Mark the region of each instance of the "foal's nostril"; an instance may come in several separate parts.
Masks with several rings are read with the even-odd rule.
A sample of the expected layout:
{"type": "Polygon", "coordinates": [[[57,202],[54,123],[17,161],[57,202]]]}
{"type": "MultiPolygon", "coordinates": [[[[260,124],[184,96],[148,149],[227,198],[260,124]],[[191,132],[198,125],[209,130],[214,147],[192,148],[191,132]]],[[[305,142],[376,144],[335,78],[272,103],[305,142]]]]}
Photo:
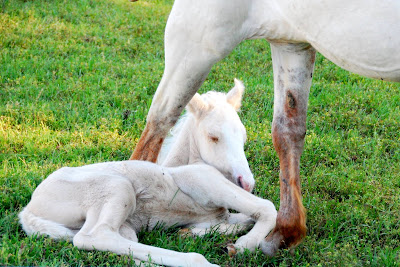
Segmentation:
{"type": "Polygon", "coordinates": [[[249,192],[252,190],[252,187],[248,182],[244,181],[242,174],[241,176],[240,174],[237,178],[238,184],[240,187],[249,192]]]}
{"type": "Polygon", "coordinates": [[[244,189],[243,180],[242,182],[243,177],[241,175],[237,177],[238,185],[242,188],[244,189]]]}

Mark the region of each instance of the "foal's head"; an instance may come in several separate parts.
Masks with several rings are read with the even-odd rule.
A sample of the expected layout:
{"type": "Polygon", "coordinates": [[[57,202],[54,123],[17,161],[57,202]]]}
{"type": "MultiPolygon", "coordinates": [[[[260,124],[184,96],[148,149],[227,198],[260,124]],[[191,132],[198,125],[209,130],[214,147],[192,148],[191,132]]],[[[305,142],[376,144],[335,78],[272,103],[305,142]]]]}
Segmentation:
{"type": "Polygon", "coordinates": [[[252,191],[255,182],[244,153],[244,144],[246,140],[246,130],[237,113],[241,105],[242,97],[244,91],[244,87],[241,81],[235,79],[235,87],[230,90],[227,94],[214,92],[210,92],[202,95],[196,94],[189,103],[187,107],[188,111],[194,116],[195,122],[195,126],[193,130],[194,140],[199,151],[199,157],[206,163],[215,167],[221,172],[230,180],[247,191],[252,191]]]}

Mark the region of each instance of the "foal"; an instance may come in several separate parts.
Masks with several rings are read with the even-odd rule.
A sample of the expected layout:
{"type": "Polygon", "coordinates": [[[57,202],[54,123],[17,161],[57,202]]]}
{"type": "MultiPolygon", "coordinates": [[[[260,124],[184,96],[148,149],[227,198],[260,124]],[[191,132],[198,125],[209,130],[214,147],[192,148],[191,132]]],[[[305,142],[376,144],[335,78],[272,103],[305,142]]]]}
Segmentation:
{"type": "MultiPolygon", "coordinates": [[[[36,233],[49,236],[56,239],[68,238],[73,240],[73,244],[79,248],[90,250],[94,249],[122,254],[129,254],[138,260],[147,261],[149,256],[154,263],[172,266],[212,266],[202,255],[195,253],[182,253],[150,246],[138,243],[136,232],[145,227],[151,230],[161,221],[166,228],[175,225],[193,227],[194,232],[200,234],[210,227],[217,225],[220,231],[233,229],[232,225],[247,222],[247,215],[256,222],[253,228],[245,235],[239,238],[234,247],[240,251],[245,248],[254,250],[268,233],[274,228],[277,214],[275,207],[270,201],[258,198],[227,180],[229,179],[245,188],[243,178],[235,176],[232,170],[224,169],[222,164],[217,160],[216,168],[206,164],[200,156],[193,158],[189,157],[191,165],[175,167],[166,167],[147,162],[139,161],[108,162],[76,167],[65,167],[54,172],[36,188],[30,202],[19,215],[24,230],[30,235],[36,233]],[[230,214],[227,209],[236,210],[245,215],[230,214]],[[221,170],[229,175],[224,176],[221,170]]],[[[192,128],[202,124],[212,110],[212,105],[197,94],[188,105],[189,116],[193,116],[192,128]]],[[[230,135],[231,142],[243,146],[245,138],[244,126],[238,123],[236,127],[230,128],[234,134],[230,135]]],[[[207,142],[215,142],[224,147],[224,135],[213,136],[218,132],[206,132],[207,142]]],[[[234,88],[226,97],[231,106],[237,108],[238,99],[231,96],[236,95],[234,88]]],[[[172,147],[170,155],[174,155],[172,147]]],[[[191,139],[189,143],[196,142],[191,139]]],[[[194,147],[200,149],[200,145],[194,147]]]]}
{"type": "Polygon", "coordinates": [[[200,96],[196,94],[193,98],[188,106],[188,113],[182,117],[172,131],[172,136],[166,139],[161,152],[157,160],[158,164],[168,167],[172,167],[186,165],[195,163],[199,161],[204,162],[215,167],[231,181],[247,191],[251,192],[254,186],[255,182],[247,161],[244,151],[244,143],[246,140],[246,131],[237,113],[240,108],[243,95],[245,89],[243,83],[235,78],[235,86],[226,94],[213,91],[207,93],[200,96]]]}

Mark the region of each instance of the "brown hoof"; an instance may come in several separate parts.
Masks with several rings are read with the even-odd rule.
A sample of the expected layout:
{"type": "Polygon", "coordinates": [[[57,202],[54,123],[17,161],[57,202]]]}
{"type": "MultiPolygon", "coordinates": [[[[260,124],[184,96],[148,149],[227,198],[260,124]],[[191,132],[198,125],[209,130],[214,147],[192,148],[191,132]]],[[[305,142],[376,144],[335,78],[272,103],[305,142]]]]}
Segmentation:
{"type": "Polygon", "coordinates": [[[180,229],[178,232],[179,236],[183,237],[184,238],[189,237],[193,237],[193,235],[191,229],[187,228],[182,228],[184,229],[180,229]]]}
{"type": "Polygon", "coordinates": [[[266,237],[262,243],[261,241],[260,247],[264,254],[270,257],[271,257],[275,256],[278,251],[279,250],[284,242],[283,236],[277,231],[273,231],[271,234],[266,237]]]}
{"type": "Polygon", "coordinates": [[[237,253],[237,251],[233,244],[228,244],[226,249],[227,249],[228,256],[231,258],[234,257],[237,253]]]}
{"type": "MultiPolygon", "coordinates": [[[[266,238],[260,245],[261,248],[264,254],[271,257],[276,255],[276,254],[279,249],[292,248],[292,249],[299,245],[304,238],[306,234],[306,229],[298,229],[298,231],[283,231],[283,233],[286,233],[286,236],[283,235],[281,231],[280,231],[275,228],[273,232],[269,235],[266,238]]],[[[285,230],[283,227],[281,230],[285,230]]]]}

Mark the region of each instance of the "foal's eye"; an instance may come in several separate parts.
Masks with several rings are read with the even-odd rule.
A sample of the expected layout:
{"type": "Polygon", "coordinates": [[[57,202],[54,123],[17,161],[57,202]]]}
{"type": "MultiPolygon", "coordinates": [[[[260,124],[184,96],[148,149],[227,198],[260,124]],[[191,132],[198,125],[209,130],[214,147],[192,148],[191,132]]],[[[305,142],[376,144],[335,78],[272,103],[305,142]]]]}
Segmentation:
{"type": "Polygon", "coordinates": [[[217,143],[219,140],[219,138],[215,136],[209,136],[210,140],[215,143],[217,143]]]}

